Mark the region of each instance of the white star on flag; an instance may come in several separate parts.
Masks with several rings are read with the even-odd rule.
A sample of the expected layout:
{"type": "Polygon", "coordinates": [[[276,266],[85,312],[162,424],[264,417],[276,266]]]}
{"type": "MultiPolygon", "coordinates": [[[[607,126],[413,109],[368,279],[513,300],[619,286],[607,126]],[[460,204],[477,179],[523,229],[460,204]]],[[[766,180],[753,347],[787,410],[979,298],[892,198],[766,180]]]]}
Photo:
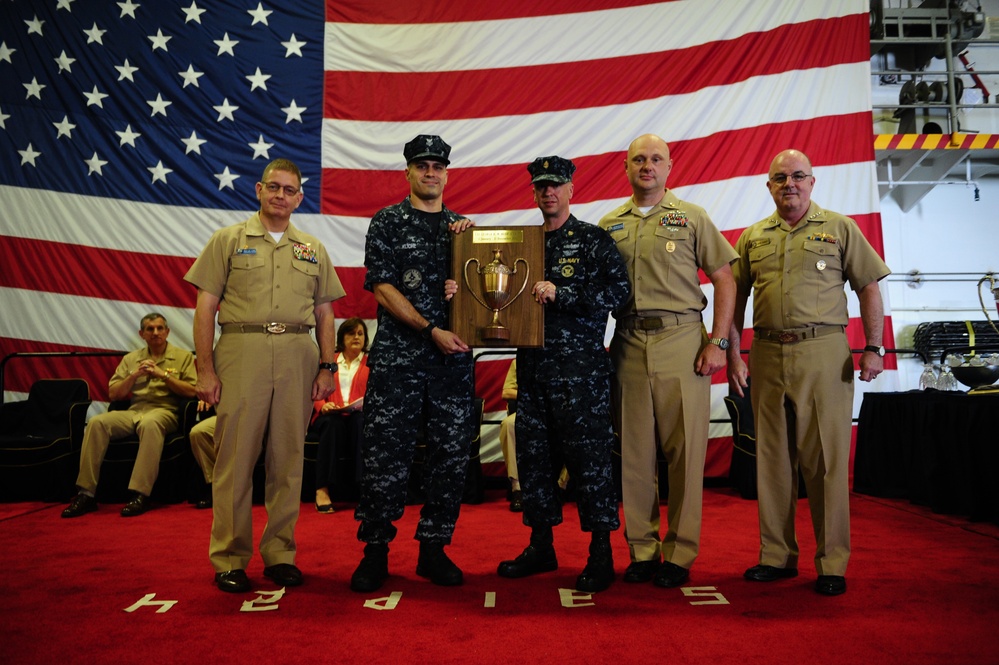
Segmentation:
{"type": "Polygon", "coordinates": [[[186,147],[185,154],[189,154],[191,151],[201,154],[200,146],[207,142],[207,141],[198,137],[196,132],[192,131],[191,136],[181,140],[186,147]]]}
{"type": "Polygon", "coordinates": [[[130,81],[134,82],[132,75],[134,72],[138,71],[138,68],[130,65],[128,59],[126,58],[121,66],[116,65],[114,68],[119,72],[118,82],[127,78],[130,81]]]}
{"type": "Polygon", "coordinates": [[[87,44],[96,43],[103,46],[102,36],[108,31],[99,28],[95,22],[89,30],[82,31],[87,35],[88,39],[87,44]]]}
{"type": "Polygon", "coordinates": [[[294,99],[293,99],[288,107],[282,107],[281,110],[287,113],[286,124],[288,124],[295,120],[303,123],[302,114],[308,107],[299,107],[294,99]]]}
{"type": "Polygon", "coordinates": [[[189,85],[193,85],[196,87],[200,87],[200,86],[197,80],[205,74],[202,72],[198,72],[193,69],[193,65],[189,65],[188,69],[184,72],[179,72],[179,76],[184,80],[183,88],[185,88],[189,85]]]}
{"type": "Polygon", "coordinates": [[[274,12],[263,9],[262,3],[258,3],[256,10],[248,10],[248,12],[254,19],[250,26],[258,24],[258,22],[268,26],[267,17],[274,12]]]}
{"type": "Polygon", "coordinates": [[[181,8],[185,15],[185,24],[191,21],[194,21],[201,24],[200,16],[208,10],[198,8],[195,2],[192,2],[191,6],[186,8],[181,8]]]}
{"type": "Polygon", "coordinates": [[[31,83],[27,84],[23,84],[27,91],[26,100],[32,97],[35,97],[41,101],[41,90],[47,87],[45,84],[38,84],[37,77],[33,77],[31,83]]]}
{"type": "Polygon", "coordinates": [[[293,32],[289,41],[281,42],[282,45],[286,47],[286,52],[285,57],[291,57],[292,54],[302,57],[303,56],[302,47],[308,43],[304,41],[299,41],[293,32]]]}
{"type": "Polygon", "coordinates": [[[117,4],[121,9],[121,13],[119,18],[123,18],[127,13],[132,19],[136,18],[134,11],[139,8],[139,5],[134,3],[130,0],[126,0],[125,2],[118,2],[117,4]]]}
{"type": "Polygon", "coordinates": [[[241,176],[230,173],[229,167],[227,165],[221,173],[214,174],[214,177],[219,180],[219,192],[224,188],[234,189],[233,182],[241,176]]]}
{"type": "Polygon", "coordinates": [[[59,73],[65,72],[72,73],[71,66],[77,60],[74,58],[70,58],[66,53],[64,49],[56,60],[56,62],[59,67],[59,73]]]}
{"type": "Polygon", "coordinates": [[[43,34],[42,26],[46,21],[40,21],[37,17],[37,15],[35,15],[32,21],[25,21],[28,27],[27,34],[37,34],[41,37],[43,34]]]}
{"type": "Polygon", "coordinates": [[[101,93],[95,84],[92,92],[83,91],[84,96],[87,98],[87,106],[95,106],[103,108],[103,100],[109,96],[108,94],[101,93]]]}
{"type": "Polygon", "coordinates": [[[64,116],[64,119],[59,123],[53,123],[57,130],[57,138],[65,137],[71,139],[72,139],[71,131],[77,126],[69,122],[68,116],[64,116]]]}
{"type": "Polygon", "coordinates": [[[167,42],[173,37],[164,35],[163,36],[162,30],[158,29],[156,35],[147,36],[152,43],[152,50],[156,50],[158,48],[168,52],[167,42]]]}
{"type": "Polygon", "coordinates": [[[101,160],[95,151],[90,159],[84,161],[88,166],[88,176],[96,173],[99,175],[103,176],[102,167],[108,163],[106,160],[101,160]]]}
{"type": "Polygon", "coordinates": [[[214,40],[214,42],[219,48],[217,54],[219,57],[224,53],[228,53],[229,55],[236,56],[233,49],[240,41],[230,39],[228,32],[225,32],[222,40],[214,40]]]}
{"type": "Polygon", "coordinates": [[[268,150],[275,145],[272,143],[266,143],[261,133],[257,142],[247,144],[254,150],[253,159],[256,159],[261,156],[269,160],[269,155],[268,150]]]}
{"type": "Polygon", "coordinates": [[[158,181],[162,181],[165,185],[167,182],[166,177],[168,174],[173,172],[173,170],[165,167],[160,160],[155,167],[148,167],[147,169],[152,175],[152,184],[158,181]]]}
{"type": "Polygon", "coordinates": [[[154,116],[158,113],[167,116],[166,107],[172,105],[172,101],[163,100],[161,94],[157,94],[157,98],[154,100],[146,100],[146,102],[152,109],[150,116],[154,116]]]}
{"type": "Polygon", "coordinates": [[[218,106],[213,106],[213,109],[219,112],[218,122],[221,122],[225,118],[234,121],[233,113],[241,107],[229,104],[228,98],[225,98],[222,105],[218,106]]]}
{"type": "Polygon", "coordinates": [[[26,149],[16,151],[22,156],[21,166],[29,162],[32,166],[36,166],[35,159],[43,153],[34,150],[33,146],[30,142],[26,149]]]}
{"type": "Polygon", "coordinates": [[[266,81],[270,79],[272,75],[263,74],[258,66],[255,72],[253,75],[247,75],[245,78],[251,82],[251,92],[255,89],[260,88],[266,91],[267,90],[266,81]]]}
{"type": "Polygon", "coordinates": [[[119,146],[122,147],[127,143],[134,148],[136,139],[142,136],[141,133],[135,132],[132,129],[130,124],[127,124],[125,130],[114,132],[120,137],[119,146]]]}
{"type": "Polygon", "coordinates": [[[11,55],[13,54],[18,50],[7,47],[6,42],[0,42],[0,61],[5,61],[12,64],[11,55]]]}

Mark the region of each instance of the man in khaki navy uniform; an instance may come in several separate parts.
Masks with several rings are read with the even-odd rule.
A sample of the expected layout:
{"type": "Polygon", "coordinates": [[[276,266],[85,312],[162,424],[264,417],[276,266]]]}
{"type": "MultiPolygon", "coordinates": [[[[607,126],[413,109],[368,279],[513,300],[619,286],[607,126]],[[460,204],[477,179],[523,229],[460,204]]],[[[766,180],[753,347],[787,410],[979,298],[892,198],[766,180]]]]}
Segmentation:
{"type": "Polygon", "coordinates": [[[867,345],[860,359],[860,380],[870,381],[883,371],[883,305],[878,282],[891,272],[850,218],[821,208],[809,200],[815,180],[810,161],[801,151],[787,150],[777,155],[770,166],[768,186],[777,208],[773,215],[745,229],[735,247],[740,257],[734,266],[737,296],[728,362],[730,387],[741,396],[747,384],[747,367],[740,356],[740,338],[747,300],[752,290],[754,339],[748,361],[753,370],[752,398],[757,444],[757,473],[761,543],[759,563],[744,572],[748,580],[767,582],[796,576],[799,552],[795,534],[798,468],[804,478],[816,541],[817,593],[834,596],[846,592],[845,574],[850,551],[848,468],[851,437],[854,379],[852,354],[844,330],[850,318],[843,286],[847,281],[858,296],[867,345]]]}
{"type": "Polygon", "coordinates": [[[80,492],[62,513],[63,518],[73,518],[97,510],[95,495],[101,466],[111,439],[120,438],[136,433],[139,438],[139,448],[128,487],[135,493],[134,498],[120,511],[123,517],[139,516],[148,510],[148,498],[157,477],[165,436],[178,428],[178,411],[183,399],[194,397],[196,377],[194,359],[191,353],[168,344],[169,328],[163,314],[151,313],[141,318],[139,334],[147,347],[125,354],[109,382],[109,398],[114,401],[132,398],[128,410],[110,411],[93,417],[87,425],[81,450],[80,471],[77,482],[80,492]]]}
{"type": "Polygon", "coordinates": [[[314,400],[326,397],[332,389],[336,367],[334,360],[334,317],[331,302],[345,295],[328,254],[317,239],[296,229],[289,219],[302,200],[301,173],[293,162],[280,158],[269,163],[255,189],[261,209],[244,222],[216,231],[184,279],[198,287],[194,334],[199,369],[196,393],[208,405],[217,405],[216,440],[217,453],[213,482],[213,521],[209,553],[217,586],[225,592],[247,592],[252,588],[244,571],[254,551],[251,519],[253,469],[265,445],[265,503],[269,517],[259,544],[265,575],[284,587],[302,584],[301,571],[294,565],[296,550],[294,531],[299,514],[305,435],[314,400]],[[216,310],[222,333],[213,353],[216,310]],[[308,334],[315,325],[317,345],[308,334]]]}
{"type": "Polygon", "coordinates": [[[624,575],[625,582],[649,582],[668,588],[683,585],[689,578],[689,570],[698,554],[701,522],[703,474],[709,427],[711,375],[723,368],[736,292],[730,265],[737,255],[701,207],[679,200],[665,185],[672,166],[667,143],[655,135],[644,135],[631,142],[625,164],[634,197],[601,219],[600,226],[609,232],[627,264],[633,295],[615,314],[617,322],[610,348],[616,371],[614,386],[615,415],[622,446],[622,482],[625,529],[632,560],[624,575]],[[657,440],[667,462],[669,488],[666,535],[660,540],[660,512],[657,476],[657,440]],[[707,336],[701,313],[708,303],[700,285],[698,270],[703,270],[714,287],[712,337],[707,336]]]}

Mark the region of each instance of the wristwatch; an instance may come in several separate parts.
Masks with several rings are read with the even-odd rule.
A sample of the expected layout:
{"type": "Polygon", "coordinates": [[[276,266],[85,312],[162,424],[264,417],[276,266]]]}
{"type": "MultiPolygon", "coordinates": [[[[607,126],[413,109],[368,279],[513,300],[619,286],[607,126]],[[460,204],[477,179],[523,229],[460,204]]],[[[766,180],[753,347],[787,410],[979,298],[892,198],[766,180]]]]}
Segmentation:
{"type": "Polygon", "coordinates": [[[428,340],[432,340],[432,331],[436,326],[431,323],[426,326],[420,331],[421,336],[428,340]]]}
{"type": "Polygon", "coordinates": [[[325,369],[331,371],[332,373],[336,373],[337,367],[335,363],[321,362],[319,365],[319,369],[321,370],[325,369]]]}
{"type": "Polygon", "coordinates": [[[883,358],[885,355],[885,349],[883,346],[867,345],[862,349],[866,352],[872,352],[883,358]]]}
{"type": "Polygon", "coordinates": [[[726,338],[709,338],[707,343],[713,344],[717,346],[723,350],[727,350],[730,346],[729,340],[726,338]]]}

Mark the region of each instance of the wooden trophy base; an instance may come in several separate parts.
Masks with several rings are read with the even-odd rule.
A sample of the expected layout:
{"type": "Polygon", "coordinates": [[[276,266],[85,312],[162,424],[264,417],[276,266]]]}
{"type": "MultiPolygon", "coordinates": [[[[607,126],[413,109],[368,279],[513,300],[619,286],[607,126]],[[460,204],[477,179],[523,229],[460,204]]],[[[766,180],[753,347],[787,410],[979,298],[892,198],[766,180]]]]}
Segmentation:
{"type": "Polygon", "coordinates": [[[452,243],[452,277],[458,284],[458,290],[451,302],[451,330],[471,347],[542,347],[544,343],[544,307],[531,296],[532,285],[544,279],[544,228],[539,225],[511,227],[472,227],[454,237],[452,243]],[[501,252],[503,264],[517,273],[509,275],[511,299],[524,287],[520,295],[508,303],[498,314],[503,323],[497,326],[493,320],[493,310],[479,302],[475,296],[487,303],[482,276],[477,271],[494,260],[496,250],[501,252]],[[471,259],[473,264],[468,265],[467,276],[462,272],[471,259]]]}

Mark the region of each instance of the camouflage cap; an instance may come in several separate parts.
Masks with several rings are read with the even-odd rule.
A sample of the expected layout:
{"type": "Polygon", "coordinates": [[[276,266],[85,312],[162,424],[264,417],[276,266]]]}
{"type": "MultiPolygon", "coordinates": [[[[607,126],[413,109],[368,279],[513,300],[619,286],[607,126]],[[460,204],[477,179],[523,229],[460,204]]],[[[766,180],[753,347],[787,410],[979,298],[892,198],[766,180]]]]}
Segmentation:
{"type": "Polygon", "coordinates": [[[429,159],[438,161],[447,165],[450,163],[448,158],[452,148],[438,136],[434,135],[419,135],[404,146],[404,155],[407,165],[418,159],[429,159]]]}
{"type": "Polygon", "coordinates": [[[572,161],[556,156],[548,156],[535,159],[527,168],[532,178],[531,182],[534,183],[545,181],[553,182],[559,184],[563,184],[571,181],[576,168],[572,161]]]}

